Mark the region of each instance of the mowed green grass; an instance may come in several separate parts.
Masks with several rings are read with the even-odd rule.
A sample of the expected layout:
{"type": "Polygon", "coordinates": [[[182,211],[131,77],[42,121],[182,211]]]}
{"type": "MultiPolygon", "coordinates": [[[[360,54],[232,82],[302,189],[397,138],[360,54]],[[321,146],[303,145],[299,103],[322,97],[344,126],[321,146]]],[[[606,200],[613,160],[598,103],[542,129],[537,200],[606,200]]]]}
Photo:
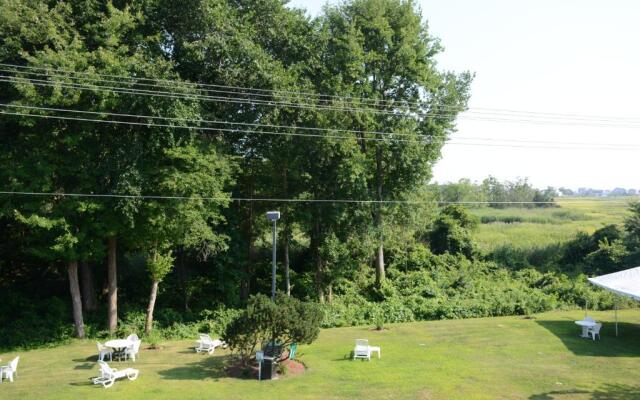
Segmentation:
{"type": "Polygon", "coordinates": [[[496,222],[482,224],[473,235],[481,250],[489,251],[502,246],[511,246],[517,249],[531,249],[560,244],[573,238],[580,231],[590,233],[608,224],[617,224],[622,223],[627,213],[628,205],[632,198],[623,197],[606,199],[586,198],[557,199],[559,207],[536,209],[515,208],[495,209],[486,207],[469,210],[479,217],[521,217],[525,222],[510,223],[496,222]]]}
{"type": "MultiPolygon", "coordinates": [[[[640,398],[640,310],[620,311],[620,337],[614,337],[613,312],[592,312],[594,317],[605,322],[600,342],[579,338],[579,327],[572,322],[585,316],[581,311],[556,312],[537,315],[534,319],[514,317],[437,321],[391,325],[388,330],[378,332],[366,327],[341,328],[324,330],[315,344],[299,347],[300,357],[309,368],[304,374],[273,381],[260,381],[225,377],[222,369],[229,352],[221,351],[212,356],[195,354],[189,341],[170,342],[161,350],[142,349],[138,362],[112,363],[116,368],[134,366],[142,371],[137,381],[120,380],[110,390],[91,385],[89,378],[98,374],[94,343],[82,340],[57,348],[21,352],[19,376],[14,383],[0,384],[0,398],[6,399],[250,399],[610,399],[640,398]],[[349,356],[355,338],[368,338],[371,344],[382,346],[382,359],[350,361],[349,356]]],[[[3,361],[9,360],[15,354],[2,354],[3,361]]]]}

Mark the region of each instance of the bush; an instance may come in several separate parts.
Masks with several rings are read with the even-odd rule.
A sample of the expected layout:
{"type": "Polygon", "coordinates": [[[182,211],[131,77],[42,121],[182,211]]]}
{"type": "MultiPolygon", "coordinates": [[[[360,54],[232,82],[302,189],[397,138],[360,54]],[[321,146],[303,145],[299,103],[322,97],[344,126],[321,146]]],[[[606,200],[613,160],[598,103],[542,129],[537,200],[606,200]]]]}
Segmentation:
{"type": "Polygon", "coordinates": [[[305,302],[279,294],[275,302],[263,295],[255,295],[250,298],[246,309],[228,325],[224,334],[224,339],[234,353],[238,354],[243,365],[247,365],[258,345],[264,347],[269,343],[278,343],[283,348],[294,342],[302,344],[310,344],[318,337],[323,313],[316,303],[305,302]]]}

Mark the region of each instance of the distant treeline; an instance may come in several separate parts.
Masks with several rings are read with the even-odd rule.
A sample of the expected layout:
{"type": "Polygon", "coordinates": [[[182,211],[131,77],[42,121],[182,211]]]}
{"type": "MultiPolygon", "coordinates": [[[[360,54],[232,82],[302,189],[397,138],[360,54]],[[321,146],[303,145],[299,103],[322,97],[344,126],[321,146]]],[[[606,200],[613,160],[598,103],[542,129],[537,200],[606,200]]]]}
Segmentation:
{"type": "Polygon", "coordinates": [[[501,182],[497,178],[490,176],[480,183],[474,182],[468,179],[461,179],[456,183],[434,184],[433,189],[437,194],[438,201],[445,202],[469,202],[468,206],[474,206],[473,202],[488,202],[490,207],[498,208],[517,207],[529,208],[540,207],[549,207],[553,206],[557,192],[555,188],[551,187],[541,190],[533,187],[529,182],[527,178],[519,178],[514,181],[507,181],[501,182]]]}

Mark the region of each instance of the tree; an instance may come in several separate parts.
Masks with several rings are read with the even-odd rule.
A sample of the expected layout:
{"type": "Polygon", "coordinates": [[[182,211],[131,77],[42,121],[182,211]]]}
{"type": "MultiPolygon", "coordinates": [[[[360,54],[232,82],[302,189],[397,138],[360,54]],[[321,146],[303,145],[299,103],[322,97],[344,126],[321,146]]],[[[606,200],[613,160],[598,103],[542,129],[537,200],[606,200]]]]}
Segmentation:
{"type": "Polygon", "coordinates": [[[433,163],[439,158],[441,147],[448,134],[453,131],[455,115],[466,107],[471,74],[465,73],[458,75],[438,71],[433,58],[443,50],[437,40],[429,35],[426,24],[422,22],[420,13],[411,1],[387,0],[354,0],[337,6],[327,8],[322,19],[323,29],[331,33],[327,48],[326,80],[337,93],[367,99],[362,102],[354,99],[348,106],[364,110],[352,116],[351,127],[365,131],[381,131],[406,135],[403,141],[395,140],[393,136],[383,136],[367,133],[358,134],[360,149],[364,156],[369,197],[378,201],[371,208],[372,224],[378,237],[375,255],[376,282],[379,286],[385,275],[383,223],[385,211],[383,201],[401,199],[410,191],[429,180],[433,163]],[[443,114],[447,117],[432,118],[434,114],[443,114]],[[368,142],[363,139],[376,137],[376,141],[368,142]]]}
{"type": "Polygon", "coordinates": [[[146,263],[152,282],[152,284],[147,312],[145,326],[145,331],[148,335],[153,327],[153,317],[158,288],[159,284],[171,270],[173,266],[174,258],[171,254],[171,252],[161,253],[158,249],[154,249],[151,254],[146,263]]]}
{"type": "Polygon", "coordinates": [[[276,343],[284,349],[292,343],[309,344],[316,340],[319,334],[323,315],[321,310],[316,303],[304,302],[279,293],[275,302],[266,296],[261,294],[255,295],[250,298],[246,308],[241,315],[228,325],[223,337],[233,352],[238,354],[243,365],[247,366],[258,345],[264,348],[268,343],[276,343]]]}
{"type": "MultiPolygon", "coordinates": [[[[185,135],[176,133],[175,129],[142,126],[99,124],[93,122],[2,116],[11,134],[3,138],[3,170],[11,165],[11,171],[1,178],[6,187],[17,191],[56,192],[61,196],[34,198],[16,198],[6,204],[6,209],[16,209],[25,215],[44,216],[61,221],[71,236],[83,235],[88,250],[80,253],[87,261],[107,255],[108,275],[108,329],[114,333],[117,323],[117,255],[118,237],[132,230],[141,201],[133,197],[109,198],[77,198],[66,193],[118,194],[132,196],[144,193],[145,162],[160,154],[163,148],[181,140],[185,135]]],[[[110,3],[71,1],[59,2],[49,8],[35,2],[19,2],[1,10],[9,23],[3,26],[13,38],[3,44],[0,61],[46,70],[57,68],[70,72],[51,74],[50,85],[41,85],[29,80],[36,73],[28,69],[14,72],[20,80],[3,84],[3,101],[45,107],[63,107],[92,112],[118,112],[167,117],[192,117],[196,115],[195,101],[166,97],[138,96],[129,93],[79,87],[78,85],[93,85],[105,77],[100,74],[135,75],[139,77],[170,78],[172,66],[156,52],[160,45],[157,34],[145,35],[144,19],[135,7],[140,5],[117,7],[110,3]]],[[[177,92],[191,90],[176,83],[172,89],[177,92]]],[[[26,113],[41,114],[36,110],[22,110],[26,113]]],[[[136,85],[124,80],[121,85],[136,85]]]]}
{"type": "Polygon", "coordinates": [[[624,223],[624,228],[628,235],[630,239],[636,243],[640,242],[640,202],[632,202],[629,206],[629,210],[630,214],[625,218],[624,223]]]}
{"type": "Polygon", "coordinates": [[[427,235],[427,240],[432,251],[436,254],[443,254],[447,252],[454,254],[460,253],[470,259],[474,256],[475,250],[471,232],[478,224],[477,218],[473,215],[467,212],[463,206],[459,205],[450,205],[443,208],[435,221],[432,229],[427,235]]]}

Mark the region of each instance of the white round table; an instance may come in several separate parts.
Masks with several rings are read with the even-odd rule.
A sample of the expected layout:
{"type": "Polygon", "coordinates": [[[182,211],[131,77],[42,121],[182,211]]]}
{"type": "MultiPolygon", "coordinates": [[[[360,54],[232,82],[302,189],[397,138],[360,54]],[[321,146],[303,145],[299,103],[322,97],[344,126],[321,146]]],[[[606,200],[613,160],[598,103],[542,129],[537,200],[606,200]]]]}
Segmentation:
{"type": "Polygon", "coordinates": [[[588,328],[592,328],[595,327],[597,323],[594,321],[581,320],[579,321],[575,321],[576,324],[582,327],[582,333],[581,337],[586,338],[590,337],[587,335],[588,328]]]}
{"type": "Polygon", "coordinates": [[[130,340],[124,339],[113,339],[115,340],[110,340],[104,343],[105,346],[113,349],[115,354],[118,355],[119,361],[121,358],[122,354],[126,348],[127,348],[133,344],[130,340]]]}

